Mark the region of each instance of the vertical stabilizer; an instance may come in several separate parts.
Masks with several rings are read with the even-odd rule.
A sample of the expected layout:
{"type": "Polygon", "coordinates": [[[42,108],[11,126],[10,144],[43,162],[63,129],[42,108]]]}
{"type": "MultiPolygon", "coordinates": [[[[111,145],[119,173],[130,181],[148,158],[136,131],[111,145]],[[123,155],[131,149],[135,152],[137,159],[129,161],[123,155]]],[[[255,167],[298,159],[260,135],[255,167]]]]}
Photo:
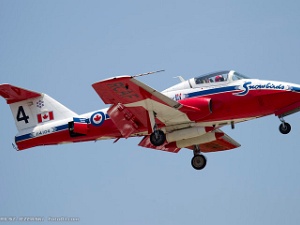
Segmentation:
{"type": "Polygon", "coordinates": [[[49,96],[45,94],[32,91],[28,90],[18,87],[7,84],[0,84],[0,96],[6,99],[7,102],[10,106],[17,128],[19,132],[25,129],[32,128],[39,125],[57,120],[65,119],[70,117],[77,116],[77,114],[49,96]]]}

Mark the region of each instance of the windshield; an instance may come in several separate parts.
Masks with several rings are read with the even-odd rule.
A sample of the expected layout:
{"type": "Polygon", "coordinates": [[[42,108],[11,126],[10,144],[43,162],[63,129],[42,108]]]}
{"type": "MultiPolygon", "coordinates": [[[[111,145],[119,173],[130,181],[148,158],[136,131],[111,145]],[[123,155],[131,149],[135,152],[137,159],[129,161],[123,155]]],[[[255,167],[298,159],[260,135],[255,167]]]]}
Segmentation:
{"type": "Polygon", "coordinates": [[[237,80],[246,79],[250,79],[248,77],[236,72],[234,72],[232,78],[233,81],[237,80]]]}
{"type": "Polygon", "coordinates": [[[194,78],[195,82],[195,84],[202,84],[222,82],[229,81],[234,81],[244,79],[249,79],[248,77],[234,71],[218,71],[220,72],[216,72],[204,75],[197,77],[194,78]]]}
{"type": "Polygon", "coordinates": [[[196,84],[202,84],[209,83],[222,82],[227,81],[228,77],[228,73],[231,71],[222,71],[218,72],[212,73],[205,75],[194,78],[196,84]]]}

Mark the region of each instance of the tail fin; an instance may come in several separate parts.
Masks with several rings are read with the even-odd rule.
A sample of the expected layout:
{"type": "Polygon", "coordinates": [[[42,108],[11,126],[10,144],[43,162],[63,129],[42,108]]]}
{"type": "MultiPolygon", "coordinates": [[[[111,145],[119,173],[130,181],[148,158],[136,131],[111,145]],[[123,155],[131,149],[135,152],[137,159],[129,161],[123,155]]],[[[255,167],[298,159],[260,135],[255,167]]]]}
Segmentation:
{"type": "Polygon", "coordinates": [[[59,120],[71,117],[77,116],[77,114],[66,107],[49,96],[45,94],[32,91],[28,90],[8,84],[0,84],[0,96],[6,99],[7,102],[10,106],[17,128],[19,132],[22,130],[37,126],[37,125],[46,123],[50,121],[59,120]]]}

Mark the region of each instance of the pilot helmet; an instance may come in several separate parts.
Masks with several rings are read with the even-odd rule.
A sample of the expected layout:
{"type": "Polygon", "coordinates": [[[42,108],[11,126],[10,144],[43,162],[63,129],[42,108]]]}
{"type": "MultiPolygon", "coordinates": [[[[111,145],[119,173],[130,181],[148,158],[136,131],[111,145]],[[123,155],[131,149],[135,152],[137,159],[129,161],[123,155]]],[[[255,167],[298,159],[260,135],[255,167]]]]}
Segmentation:
{"type": "Polygon", "coordinates": [[[223,80],[222,78],[224,78],[220,75],[219,75],[215,77],[215,82],[219,82],[223,80]]]}

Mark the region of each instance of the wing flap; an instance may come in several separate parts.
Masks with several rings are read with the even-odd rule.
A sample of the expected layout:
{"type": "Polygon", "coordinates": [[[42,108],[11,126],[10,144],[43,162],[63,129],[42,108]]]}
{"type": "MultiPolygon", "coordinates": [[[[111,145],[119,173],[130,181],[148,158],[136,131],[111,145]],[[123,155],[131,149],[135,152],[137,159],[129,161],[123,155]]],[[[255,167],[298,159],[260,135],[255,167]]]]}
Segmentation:
{"type": "Polygon", "coordinates": [[[146,130],[147,130],[149,118],[146,111],[141,107],[129,108],[126,107],[122,104],[120,103],[116,105],[112,105],[107,112],[114,123],[121,133],[123,137],[128,138],[131,134],[136,133],[142,132],[146,130]]]}

